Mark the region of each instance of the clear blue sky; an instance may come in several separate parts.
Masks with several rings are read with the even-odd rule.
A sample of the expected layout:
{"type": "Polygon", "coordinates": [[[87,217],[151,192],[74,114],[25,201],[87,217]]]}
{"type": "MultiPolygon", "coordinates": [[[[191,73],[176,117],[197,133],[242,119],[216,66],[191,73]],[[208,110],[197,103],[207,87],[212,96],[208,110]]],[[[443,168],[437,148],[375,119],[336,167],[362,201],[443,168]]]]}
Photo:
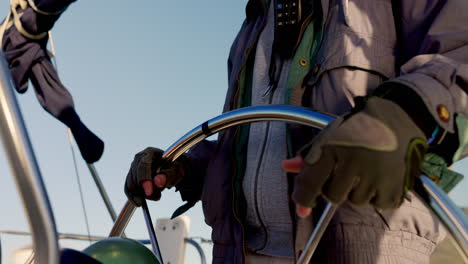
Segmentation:
{"type": "MultiPolygon", "coordinates": [[[[221,112],[227,86],[226,63],[229,48],[243,20],[246,1],[222,1],[216,0],[194,1],[185,0],[159,1],[92,1],[81,0],[71,6],[59,21],[53,30],[61,79],[73,95],[77,110],[86,124],[106,142],[105,155],[96,165],[115,207],[119,210],[126,200],[123,190],[123,183],[134,154],[149,145],[165,148],[190,129],[221,112]]],[[[65,127],[40,108],[31,89],[27,94],[18,96],[21,106],[52,204],[59,232],[86,233],[77,185],[65,127]]],[[[0,206],[1,214],[0,229],[23,230],[28,228],[3,151],[0,151],[0,206]]],[[[85,200],[92,235],[107,235],[112,225],[109,217],[83,161],[79,160],[79,171],[84,187],[85,200]]],[[[173,210],[181,204],[178,194],[168,191],[161,202],[150,204],[153,218],[170,216],[173,210]]],[[[210,237],[210,230],[204,223],[200,205],[188,213],[192,221],[190,236],[210,237]]],[[[31,243],[29,239],[10,236],[2,236],[3,262],[8,263],[11,250],[31,243]]],[[[139,238],[146,238],[146,231],[141,212],[137,212],[127,230],[128,235],[139,238]]],[[[468,185],[466,180],[451,194],[459,204],[468,205],[468,195],[461,190],[468,190],[468,185]]],[[[8,0],[1,0],[0,5],[0,17],[7,14],[8,0]]],[[[457,171],[468,172],[468,161],[455,165],[457,171]]],[[[83,247],[88,244],[64,241],[65,246],[83,247]]],[[[211,251],[207,248],[207,254],[211,260],[211,251]]]]}

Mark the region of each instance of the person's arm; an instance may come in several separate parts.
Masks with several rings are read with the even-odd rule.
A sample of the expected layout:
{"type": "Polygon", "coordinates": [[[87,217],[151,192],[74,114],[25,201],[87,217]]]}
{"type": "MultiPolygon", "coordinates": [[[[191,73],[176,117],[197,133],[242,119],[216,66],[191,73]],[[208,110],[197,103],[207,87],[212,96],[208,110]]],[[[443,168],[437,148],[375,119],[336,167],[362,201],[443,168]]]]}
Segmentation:
{"type": "Polygon", "coordinates": [[[201,199],[202,190],[203,188],[204,180],[208,166],[213,154],[215,153],[217,145],[217,141],[212,141],[204,140],[198,144],[187,153],[187,155],[190,161],[190,168],[191,170],[190,177],[186,177],[179,182],[175,187],[180,193],[182,200],[187,202],[187,204],[191,206],[187,208],[183,207],[182,211],[178,212],[180,214],[189,209],[196,202],[201,199]]]}
{"type": "MultiPolygon", "coordinates": [[[[402,62],[401,75],[389,81],[399,83],[401,87],[407,87],[416,92],[424,103],[429,113],[441,128],[440,135],[447,131],[451,133],[457,133],[458,137],[463,136],[464,131],[456,131],[464,129],[462,125],[468,117],[468,18],[468,2],[463,0],[439,1],[434,0],[418,1],[397,0],[400,2],[393,8],[398,8],[394,14],[398,14],[396,25],[400,26],[397,30],[399,41],[398,48],[402,62]]],[[[456,160],[460,158],[468,151],[462,140],[451,140],[450,144],[459,144],[459,146],[445,147],[452,150],[458,148],[456,160]]],[[[423,116],[419,119],[428,119],[423,116]]]]}
{"type": "MultiPolygon", "coordinates": [[[[403,53],[401,75],[384,83],[376,89],[376,93],[358,103],[351,113],[333,122],[311,142],[310,149],[304,156],[283,162],[286,171],[298,172],[292,198],[296,202],[298,215],[305,216],[309,214],[318,196],[322,194],[332,202],[339,203],[347,199],[356,204],[371,204],[379,208],[394,208],[399,206],[405,193],[413,187],[414,179],[420,175],[420,166],[429,144],[439,144],[432,141],[435,135],[443,143],[446,132],[459,136],[466,134],[457,121],[468,118],[468,15],[468,2],[463,0],[443,1],[409,1],[399,0],[398,20],[399,42],[398,49],[403,53]],[[432,133],[439,127],[441,131],[436,135],[432,133]]],[[[461,139],[457,153],[466,153],[461,139]]]]}

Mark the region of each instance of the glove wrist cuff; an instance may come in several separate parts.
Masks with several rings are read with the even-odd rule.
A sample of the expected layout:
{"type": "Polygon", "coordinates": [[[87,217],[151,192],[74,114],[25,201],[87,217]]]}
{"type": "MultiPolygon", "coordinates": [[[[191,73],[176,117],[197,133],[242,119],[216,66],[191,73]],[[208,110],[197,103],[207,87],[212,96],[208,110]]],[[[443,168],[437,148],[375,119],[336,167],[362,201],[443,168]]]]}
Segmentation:
{"type": "Polygon", "coordinates": [[[430,113],[423,101],[420,97],[415,91],[408,87],[400,83],[392,82],[385,82],[377,88],[373,95],[381,98],[389,100],[395,103],[401,107],[410,117],[417,126],[418,126],[428,139],[432,138],[435,130],[437,129],[438,125],[430,113]]]}

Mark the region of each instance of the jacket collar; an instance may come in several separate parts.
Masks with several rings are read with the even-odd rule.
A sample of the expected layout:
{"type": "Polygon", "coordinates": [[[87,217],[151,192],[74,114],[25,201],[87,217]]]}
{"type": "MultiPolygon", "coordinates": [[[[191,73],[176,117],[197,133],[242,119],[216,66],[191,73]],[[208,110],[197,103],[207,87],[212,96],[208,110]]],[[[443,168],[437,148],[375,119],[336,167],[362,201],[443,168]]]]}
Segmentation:
{"type": "Polygon", "coordinates": [[[247,4],[246,11],[247,19],[255,18],[256,17],[266,14],[267,7],[270,0],[250,0],[247,4]]]}

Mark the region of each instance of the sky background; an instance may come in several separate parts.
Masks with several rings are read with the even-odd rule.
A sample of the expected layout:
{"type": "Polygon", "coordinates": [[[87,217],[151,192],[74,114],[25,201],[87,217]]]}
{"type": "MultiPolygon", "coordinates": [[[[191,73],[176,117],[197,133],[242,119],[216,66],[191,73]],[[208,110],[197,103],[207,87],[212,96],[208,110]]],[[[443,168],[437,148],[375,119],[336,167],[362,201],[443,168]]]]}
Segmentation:
{"type": "MultiPolygon", "coordinates": [[[[227,86],[226,63],[230,46],[244,18],[244,10],[247,0],[235,1],[206,0],[202,1],[177,0],[165,1],[102,1],[80,0],[71,6],[58,22],[53,30],[59,73],[63,82],[73,95],[77,110],[85,124],[105,141],[105,152],[101,160],[95,164],[115,208],[119,212],[126,200],[123,190],[123,184],[134,154],[148,146],[156,146],[164,149],[188,131],[204,121],[220,114],[227,86]]],[[[66,128],[40,107],[31,88],[25,95],[17,95],[48,192],[59,232],[87,234],[66,128]]],[[[2,148],[0,155],[0,230],[28,231],[28,225],[2,148]]],[[[91,234],[106,236],[112,227],[112,223],[84,162],[80,157],[78,162],[91,234]]],[[[160,202],[149,204],[153,219],[167,217],[182,203],[178,195],[170,190],[165,192],[160,202]]],[[[210,237],[210,228],[205,225],[200,204],[186,214],[191,218],[190,237],[210,237]]],[[[10,263],[12,250],[31,244],[30,238],[2,235],[2,263],[10,263]]],[[[127,229],[127,235],[136,238],[147,238],[142,212],[138,210],[127,229]]],[[[452,192],[453,199],[460,205],[468,205],[467,179],[452,192]]],[[[62,241],[61,245],[79,249],[89,246],[87,242],[62,241]]],[[[6,16],[8,9],[8,0],[0,0],[0,16],[6,16]]],[[[455,165],[455,169],[461,172],[468,172],[468,161],[462,161],[455,165]]],[[[188,247],[187,258],[193,258],[197,256],[192,248],[188,247]]],[[[210,245],[204,245],[205,252],[211,262],[210,245]]],[[[186,259],[186,263],[198,263],[195,259],[186,259]]]]}

